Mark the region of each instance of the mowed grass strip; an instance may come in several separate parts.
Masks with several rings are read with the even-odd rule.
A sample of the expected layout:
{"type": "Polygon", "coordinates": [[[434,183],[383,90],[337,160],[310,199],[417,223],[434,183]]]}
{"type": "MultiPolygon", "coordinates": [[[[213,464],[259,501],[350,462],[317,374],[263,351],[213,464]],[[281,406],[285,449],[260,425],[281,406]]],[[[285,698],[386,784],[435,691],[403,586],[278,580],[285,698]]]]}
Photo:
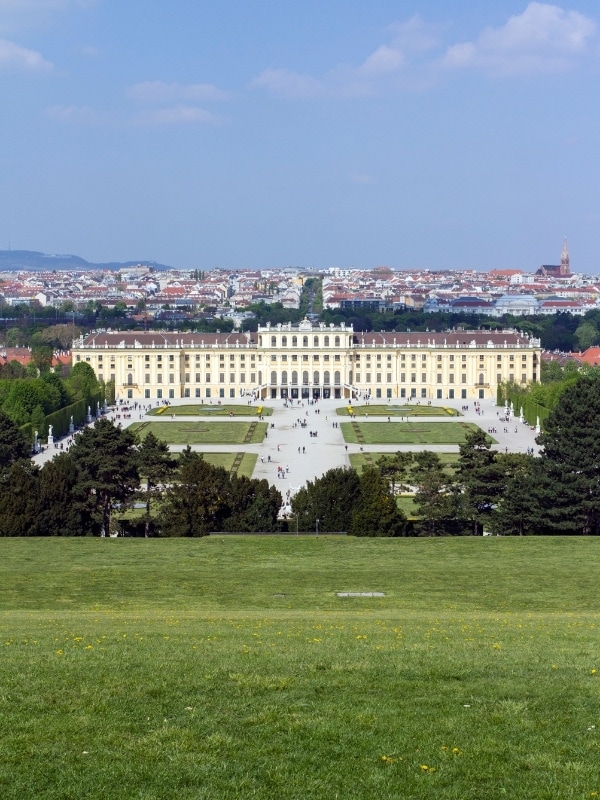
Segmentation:
{"type": "Polygon", "coordinates": [[[597,716],[600,693],[598,654],[600,543],[597,538],[380,540],[292,537],[212,537],[200,540],[0,540],[0,715],[2,719],[0,793],[4,800],[76,798],[258,798],[277,800],[436,798],[510,797],[516,800],[595,797],[600,788],[597,764],[600,739],[597,716]],[[337,597],[342,591],[384,591],[385,597],[337,597]]]}
{"type": "MultiPolygon", "coordinates": [[[[459,444],[463,443],[468,432],[478,428],[474,423],[454,422],[422,422],[385,422],[341,423],[340,427],[346,443],[359,443],[358,430],[363,436],[361,443],[370,444],[459,444]]],[[[490,442],[496,442],[493,438],[489,437],[490,442]]]]}
{"type": "Polygon", "coordinates": [[[216,444],[232,444],[236,445],[262,443],[267,429],[267,423],[259,422],[225,421],[221,422],[201,421],[192,422],[164,420],[163,421],[135,423],[130,426],[130,430],[137,432],[142,440],[151,431],[155,436],[169,444],[181,445],[216,444]]]}
{"type": "MultiPolygon", "coordinates": [[[[441,417],[448,416],[452,417],[461,416],[460,412],[452,408],[441,406],[434,406],[414,404],[394,404],[390,403],[389,405],[373,405],[369,404],[361,405],[351,404],[352,413],[356,416],[411,416],[415,417],[422,416],[434,416],[441,417]]],[[[336,413],[341,416],[349,416],[348,406],[336,408],[336,413]]]]}
{"type": "Polygon", "coordinates": [[[151,416],[168,417],[174,416],[178,417],[195,416],[235,416],[258,416],[258,409],[261,409],[260,414],[263,416],[271,416],[273,412],[272,408],[257,404],[251,405],[245,404],[193,404],[161,406],[150,410],[146,413],[151,416]]]}

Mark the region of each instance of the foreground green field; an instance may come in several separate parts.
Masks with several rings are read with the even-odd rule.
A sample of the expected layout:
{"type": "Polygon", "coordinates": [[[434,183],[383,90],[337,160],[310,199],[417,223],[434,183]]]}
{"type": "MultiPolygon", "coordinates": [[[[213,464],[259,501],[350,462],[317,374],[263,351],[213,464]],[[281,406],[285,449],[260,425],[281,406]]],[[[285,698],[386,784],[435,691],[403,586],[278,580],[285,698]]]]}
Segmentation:
{"type": "Polygon", "coordinates": [[[419,798],[548,800],[597,797],[600,792],[600,658],[598,648],[600,558],[599,539],[482,539],[384,540],[294,537],[219,537],[200,540],[0,540],[0,765],[0,796],[5,800],[29,798],[258,798],[278,800],[316,798],[419,798]],[[338,592],[383,592],[383,597],[339,597],[338,592]]]}
{"type": "Polygon", "coordinates": [[[133,423],[129,429],[138,434],[142,440],[150,432],[160,439],[170,444],[194,445],[199,444],[247,444],[262,443],[267,429],[267,422],[256,422],[226,421],[220,422],[204,421],[188,422],[182,421],[162,420],[160,421],[133,423]]]}
{"type": "MultiPolygon", "coordinates": [[[[460,444],[464,442],[466,434],[479,427],[473,423],[455,422],[442,422],[343,422],[340,426],[344,440],[349,443],[374,444],[460,444]]],[[[488,437],[491,442],[496,442],[492,437],[488,437]]]]}

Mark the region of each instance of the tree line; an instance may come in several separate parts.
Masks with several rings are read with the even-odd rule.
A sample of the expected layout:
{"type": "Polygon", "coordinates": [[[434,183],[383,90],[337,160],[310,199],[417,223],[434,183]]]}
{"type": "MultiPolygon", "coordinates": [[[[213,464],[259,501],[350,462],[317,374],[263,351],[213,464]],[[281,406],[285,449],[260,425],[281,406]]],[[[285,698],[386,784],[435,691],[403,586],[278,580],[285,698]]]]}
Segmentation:
{"type": "Polygon", "coordinates": [[[317,518],[321,530],[346,530],[357,535],[411,535],[422,536],[498,534],[503,535],[600,535],[600,370],[594,369],[562,383],[560,396],[546,419],[545,428],[536,441],[542,448],[539,456],[529,453],[503,453],[492,449],[490,437],[480,429],[470,432],[460,446],[458,460],[454,466],[444,465],[437,454],[429,451],[399,453],[382,457],[359,476],[352,470],[343,469],[331,470],[321,478],[307,484],[292,500],[292,510],[300,530],[313,530],[317,518]],[[388,500],[408,491],[413,501],[416,514],[407,521],[388,500]]]}
{"type": "Polygon", "coordinates": [[[176,461],[165,444],[150,433],[142,440],[104,418],[77,435],[71,448],[40,468],[31,462],[29,445],[13,421],[0,410],[0,536],[107,535],[116,530],[115,516],[135,536],[203,536],[215,531],[248,532],[284,530],[342,532],[360,536],[411,536],[478,535],[487,532],[505,535],[600,535],[600,370],[595,369],[567,384],[537,440],[542,449],[540,454],[494,452],[489,436],[479,428],[469,433],[459,448],[458,461],[451,467],[442,463],[438,454],[427,451],[387,455],[358,473],[354,469],[337,468],[306,484],[292,499],[289,520],[278,520],[282,497],[268,482],[229,474],[225,469],[211,466],[188,447],[176,461]],[[408,491],[413,499],[416,514],[408,520],[398,506],[397,496],[408,491]],[[135,502],[139,507],[137,516],[126,521],[123,514],[135,502]]]}
{"type": "Polygon", "coordinates": [[[224,469],[210,465],[188,448],[177,461],[170,453],[167,445],[150,433],[141,441],[130,431],[101,418],[77,435],[69,451],[60,454],[40,468],[31,461],[29,444],[9,417],[0,410],[0,536],[106,536],[120,532],[143,536],[204,536],[213,531],[235,531],[246,532],[275,530],[282,499],[280,493],[265,480],[256,480],[230,474],[224,469]],[[128,518],[126,513],[136,503],[141,514],[128,518]]]}

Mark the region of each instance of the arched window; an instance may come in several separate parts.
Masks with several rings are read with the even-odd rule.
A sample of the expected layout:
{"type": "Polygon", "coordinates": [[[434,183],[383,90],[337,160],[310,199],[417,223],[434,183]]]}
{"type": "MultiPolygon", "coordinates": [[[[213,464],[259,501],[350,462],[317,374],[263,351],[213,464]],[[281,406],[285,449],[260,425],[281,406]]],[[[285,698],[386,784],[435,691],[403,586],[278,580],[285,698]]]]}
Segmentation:
{"type": "Polygon", "coordinates": [[[316,386],[318,386],[320,382],[319,379],[319,371],[314,371],[313,376],[313,384],[316,386]]]}
{"type": "Polygon", "coordinates": [[[263,344],[262,335],[259,335],[259,345],[261,348],[263,344]]]}
{"type": "Polygon", "coordinates": [[[319,347],[319,338],[318,336],[314,336],[313,339],[313,343],[314,347],[319,347]]]}
{"type": "Polygon", "coordinates": [[[298,383],[298,375],[297,371],[292,371],[292,385],[297,385],[298,383]]]}
{"type": "Polygon", "coordinates": [[[258,381],[259,385],[262,384],[262,371],[259,371],[258,374],[258,381]]]}
{"type": "Polygon", "coordinates": [[[330,340],[329,336],[325,336],[324,339],[324,345],[325,347],[329,347],[330,345],[330,340]]]}
{"type": "Polygon", "coordinates": [[[308,386],[309,380],[309,375],[308,371],[303,371],[302,376],[303,376],[302,379],[303,385],[308,386]]]}
{"type": "MultiPolygon", "coordinates": [[[[340,377],[340,371],[335,371],[334,374],[334,385],[339,386],[341,382],[340,377]]],[[[350,378],[350,382],[352,380],[351,376],[350,378]]]]}
{"type": "Polygon", "coordinates": [[[282,371],[281,381],[282,385],[287,385],[287,371],[283,370],[285,371],[282,371]]]}
{"type": "Polygon", "coordinates": [[[339,336],[335,336],[334,343],[335,346],[338,347],[340,346],[340,338],[339,336]]]}
{"type": "Polygon", "coordinates": [[[308,336],[303,336],[303,347],[308,347],[308,336]]]}
{"type": "Polygon", "coordinates": [[[324,385],[326,386],[330,384],[330,372],[328,371],[324,371],[323,380],[324,385]]]}
{"type": "Polygon", "coordinates": [[[276,347],[276,336],[271,336],[271,345],[272,347],[276,347]]]}
{"type": "Polygon", "coordinates": [[[287,336],[283,336],[282,339],[281,343],[283,347],[287,347],[287,336]]]}
{"type": "Polygon", "coordinates": [[[295,347],[296,347],[298,342],[297,337],[298,336],[293,336],[292,339],[292,346],[295,347]]]}
{"type": "Polygon", "coordinates": [[[132,373],[128,373],[127,382],[128,385],[133,385],[133,377],[132,373]]]}
{"type": "Polygon", "coordinates": [[[485,378],[484,373],[480,373],[479,376],[479,384],[482,385],[485,383],[485,378]]]}
{"type": "Polygon", "coordinates": [[[277,383],[277,375],[276,371],[272,371],[271,374],[271,385],[276,385],[277,383]]]}

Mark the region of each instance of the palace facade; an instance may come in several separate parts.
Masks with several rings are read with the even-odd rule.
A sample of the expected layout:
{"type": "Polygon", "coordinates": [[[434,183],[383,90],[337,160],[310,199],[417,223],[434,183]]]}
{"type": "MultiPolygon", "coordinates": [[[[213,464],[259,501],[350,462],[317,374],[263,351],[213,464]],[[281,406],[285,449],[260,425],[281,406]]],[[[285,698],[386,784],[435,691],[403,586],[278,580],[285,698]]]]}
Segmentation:
{"type": "Polygon", "coordinates": [[[247,395],[262,400],[292,398],[387,399],[495,399],[499,382],[531,383],[539,380],[541,342],[513,330],[499,331],[478,331],[358,333],[349,325],[326,325],[305,320],[298,325],[284,324],[260,326],[256,333],[183,333],[98,331],[73,342],[73,364],[82,361],[90,364],[99,380],[115,382],[116,398],[140,401],[196,398],[205,402],[238,399],[247,395]]]}

